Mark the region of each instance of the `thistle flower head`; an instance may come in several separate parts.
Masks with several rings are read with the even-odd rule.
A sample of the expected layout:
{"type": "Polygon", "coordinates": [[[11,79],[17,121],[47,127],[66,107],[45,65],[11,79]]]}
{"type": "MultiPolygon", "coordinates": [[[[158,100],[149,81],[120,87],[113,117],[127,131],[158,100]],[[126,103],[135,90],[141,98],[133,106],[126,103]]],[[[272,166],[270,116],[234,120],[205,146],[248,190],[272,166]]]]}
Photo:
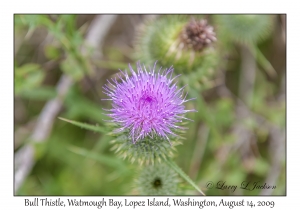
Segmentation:
{"type": "Polygon", "coordinates": [[[114,131],[117,133],[124,132],[128,132],[128,136],[132,141],[133,144],[143,139],[154,139],[158,138],[166,140],[171,144],[170,137],[178,136],[176,135],[174,130],[182,129],[184,128],[178,125],[184,118],[183,114],[195,110],[185,110],[184,103],[187,101],[183,93],[183,88],[178,88],[174,82],[175,77],[172,78],[173,69],[171,68],[165,70],[161,73],[161,68],[157,73],[155,70],[155,66],[151,69],[149,71],[138,63],[137,66],[137,71],[134,71],[130,65],[129,66],[131,77],[125,72],[121,72],[123,79],[119,73],[120,82],[118,82],[116,78],[104,86],[104,92],[112,102],[112,109],[108,110],[110,113],[106,114],[112,118],[111,121],[117,124],[119,128],[114,131]]]}

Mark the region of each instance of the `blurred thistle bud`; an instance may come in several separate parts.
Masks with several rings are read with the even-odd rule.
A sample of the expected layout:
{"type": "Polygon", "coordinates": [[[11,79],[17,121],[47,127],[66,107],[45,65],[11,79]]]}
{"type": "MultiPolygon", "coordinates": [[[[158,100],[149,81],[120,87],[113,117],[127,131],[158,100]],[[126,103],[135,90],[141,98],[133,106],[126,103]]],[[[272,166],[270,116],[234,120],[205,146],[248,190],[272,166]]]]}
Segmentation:
{"type": "Polygon", "coordinates": [[[273,27],[273,15],[244,15],[240,14],[238,15],[216,15],[215,20],[218,26],[218,33],[222,39],[229,39],[236,42],[244,44],[251,44],[260,42],[268,38],[272,31],[273,27]]]}
{"type": "Polygon", "coordinates": [[[162,164],[154,164],[156,165],[152,165],[144,167],[140,173],[136,181],[136,187],[140,195],[176,195],[180,194],[179,187],[180,180],[177,173],[171,169],[168,165],[162,164]]]}
{"type": "Polygon", "coordinates": [[[112,100],[112,108],[108,110],[108,116],[112,118],[111,122],[114,124],[115,128],[112,133],[116,136],[113,148],[116,152],[124,158],[127,158],[133,162],[137,161],[141,164],[146,163],[153,163],[173,156],[174,146],[180,144],[180,137],[179,133],[186,129],[182,126],[182,120],[187,119],[183,115],[188,112],[193,112],[196,110],[185,110],[184,103],[194,99],[186,99],[187,94],[183,94],[183,88],[178,88],[174,81],[176,77],[172,77],[173,73],[173,68],[165,69],[161,74],[161,68],[157,72],[154,67],[148,71],[145,67],[137,63],[137,71],[134,71],[130,65],[129,66],[131,77],[125,71],[118,75],[121,82],[114,79],[104,86],[104,93],[110,98],[105,100],[112,100]]]}
{"type": "Polygon", "coordinates": [[[173,66],[176,73],[183,75],[179,80],[179,85],[188,84],[187,89],[195,89],[200,90],[206,88],[208,84],[207,81],[215,75],[217,63],[218,65],[219,56],[214,46],[217,39],[213,27],[208,24],[207,20],[203,19],[196,20],[184,15],[167,15],[154,20],[147,21],[138,29],[135,44],[136,54],[136,58],[147,64],[152,63],[157,60],[159,65],[166,66],[173,66]]]}

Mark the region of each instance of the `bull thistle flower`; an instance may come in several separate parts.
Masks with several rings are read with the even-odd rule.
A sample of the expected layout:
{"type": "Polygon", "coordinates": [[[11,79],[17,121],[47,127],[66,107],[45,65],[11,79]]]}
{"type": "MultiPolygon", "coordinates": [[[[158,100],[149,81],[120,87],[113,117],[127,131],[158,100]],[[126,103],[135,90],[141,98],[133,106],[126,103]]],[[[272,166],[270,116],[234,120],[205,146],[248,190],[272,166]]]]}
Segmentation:
{"type": "Polygon", "coordinates": [[[122,71],[118,76],[121,82],[118,82],[116,78],[109,82],[104,87],[104,93],[110,98],[105,100],[112,100],[112,108],[108,110],[108,116],[112,118],[111,122],[115,125],[116,129],[112,132],[118,137],[112,142],[116,145],[112,148],[123,157],[128,158],[133,162],[137,160],[140,163],[148,163],[167,158],[173,156],[174,146],[180,144],[180,137],[179,133],[186,129],[182,126],[182,120],[189,119],[184,117],[184,113],[196,111],[194,110],[185,110],[184,103],[193,99],[186,99],[187,94],[183,94],[184,87],[178,88],[174,81],[178,76],[172,78],[173,68],[165,69],[161,74],[161,68],[156,73],[155,66],[148,71],[145,67],[137,63],[137,72],[129,65],[131,76],[122,71]]]}

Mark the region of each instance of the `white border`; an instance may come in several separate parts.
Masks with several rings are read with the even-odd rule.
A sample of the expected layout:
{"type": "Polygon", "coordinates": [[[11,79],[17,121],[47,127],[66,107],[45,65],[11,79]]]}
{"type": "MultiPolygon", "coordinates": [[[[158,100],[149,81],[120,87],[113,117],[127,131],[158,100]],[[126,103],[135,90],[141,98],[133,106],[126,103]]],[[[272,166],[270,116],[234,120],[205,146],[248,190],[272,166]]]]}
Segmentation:
{"type": "MultiPolygon", "coordinates": [[[[299,52],[299,23],[300,17],[297,5],[286,1],[263,1],[259,0],[245,1],[186,1],[150,1],[131,1],[93,1],[89,0],[81,1],[61,1],[56,0],[48,1],[36,1],[28,0],[26,1],[5,1],[5,3],[1,3],[1,31],[0,35],[1,49],[1,80],[0,85],[1,107],[0,111],[1,121],[1,141],[0,152],[1,156],[0,161],[1,168],[0,191],[0,203],[1,209],[33,209],[24,206],[24,199],[34,197],[14,197],[13,192],[13,78],[13,14],[16,13],[287,13],[287,69],[289,69],[287,73],[287,135],[288,139],[287,146],[287,172],[288,176],[287,181],[287,196],[279,197],[207,197],[204,199],[219,201],[223,198],[229,201],[242,200],[240,199],[251,200],[254,202],[262,200],[274,200],[276,204],[274,209],[282,209],[288,206],[296,207],[299,199],[298,191],[299,183],[297,179],[299,174],[298,158],[299,150],[299,127],[298,120],[300,109],[299,98],[300,86],[299,52]]],[[[116,197],[113,199],[122,200],[126,198],[130,200],[145,200],[149,197],[116,197]]],[[[103,197],[76,197],[77,199],[92,200],[99,200],[103,197]]],[[[107,207],[103,209],[116,209],[113,207],[107,207]]],[[[166,197],[158,197],[158,199],[166,199],[166,197]]],[[[96,209],[96,207],[91,207],[88,209],[96,209]]],[[[63,197],[64,200],[71,197],[63,197]]],[[[64,209],[72,209],[70,206],[64,209]]],[[[131,207],[121,209],[133,209],[131,207]]],[[[106,200],[111,197],[105,197],[106,200]]]]}

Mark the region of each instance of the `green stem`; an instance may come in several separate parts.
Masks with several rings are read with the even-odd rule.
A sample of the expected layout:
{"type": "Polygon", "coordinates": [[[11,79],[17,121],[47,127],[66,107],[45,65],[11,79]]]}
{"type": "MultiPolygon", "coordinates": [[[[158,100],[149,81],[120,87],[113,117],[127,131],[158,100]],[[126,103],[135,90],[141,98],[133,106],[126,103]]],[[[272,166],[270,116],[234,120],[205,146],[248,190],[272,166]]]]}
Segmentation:
{"type": "Polygon", "coordinates": [[[270,77],[275,78],[277,76],[277,72],[276,71],[273,67],[272,65],[260,50],[256,45],[251,45],[247,47],[249,48],[249,49],[256,59],[257,61],[263,68],[270,77]]]}
{"type": "Polygon", "coordinates": [[[174,170],[184,179],[191,185],[201,194],[204,196],[206,195],[200,190],[200,189],[191,179],[187,174],[185,174],[179,166],[171,160],[169,159],[167,159],[165,160],[168,165],[174,170]]]}

